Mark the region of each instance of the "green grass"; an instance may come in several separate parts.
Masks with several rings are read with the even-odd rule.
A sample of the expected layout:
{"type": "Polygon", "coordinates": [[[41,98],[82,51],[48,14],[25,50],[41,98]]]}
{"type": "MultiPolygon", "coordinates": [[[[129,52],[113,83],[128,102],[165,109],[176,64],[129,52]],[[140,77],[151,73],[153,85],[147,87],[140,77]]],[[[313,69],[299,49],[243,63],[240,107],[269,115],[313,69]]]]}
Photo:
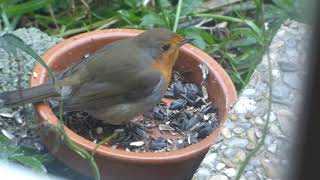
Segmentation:
{"type": "Polygon", "coordinates": [[[91,0],[93,1],[83,0],[0,0],[1,16],[0,29],[12,31],[18,27],[35,26],[52,35],[60,36],[65,38],[79,33],[97,29],[122,27],[131,28],[148,29],[154,27],[161,27],[171,29],[183,35],[192,37],[196,40],[192,43],[210,54],[226,69],[239,91],[246,85],[255,67],[259,62],[263,53],[262,42],[269,43],[281,23],[287,18],[291,18],[302,20],[303,8],[301,0],[270,0],[267,2],[257,0],[251,1],[245,1],[225,7],[205,11],[201,13],[196,13],[198,8],[206,9],[201,0],[196,1],[192,0],[184,0],[181,6],[180,12],[177,11],[178,0],[156,0],[154,5],[144,6],[142,0],[125,0],[115,1],[91,0]],[[267,22],[269,25],[269,29],[262,32],[262,26],[267,22]],[[225,27],[220,27],[221,23],[227,23],[225,27]],[[201,25],[200,21],[210,21],[201,25]],[[263,9],[265,13],[263,18],[261,15],[263,9]],[[180,23],[175,24],[177,17],[180,23]],[[176,16],[177,12],[181,15],[176,16]],[[193,21],[197,23],[189,23],[193,21]]]}

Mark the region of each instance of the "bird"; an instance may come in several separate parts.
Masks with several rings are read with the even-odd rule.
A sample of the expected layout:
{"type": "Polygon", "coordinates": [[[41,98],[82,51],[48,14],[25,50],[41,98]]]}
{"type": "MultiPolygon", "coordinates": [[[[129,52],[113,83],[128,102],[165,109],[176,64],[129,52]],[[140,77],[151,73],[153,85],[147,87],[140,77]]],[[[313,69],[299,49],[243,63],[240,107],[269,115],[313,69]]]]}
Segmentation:
{"type": "Polygon", "coordinates": [[[0,93],[0,102],[6,106],[15,106],[30,103],[36,103],[52,97],[63,97],[64,112],[81,111],[87,112],[93,117],[112,125],[122,125],[127,123],[135,117],[142,113],[149,111],[160,102],[168,87],[171,79],[173,68],[178,57],[180,47],[185,44],[190,42],[194,39],[184,37],[179,34],[163,28],[154,28],[143,32],[133,37],[116,41],[106,45],[99,49],[88,57],[82,59],[80,63],[73,65],[59,73],[55,74],[55,84],[50,80],[43,84],[38,86],[19,90],[0,93]]]}

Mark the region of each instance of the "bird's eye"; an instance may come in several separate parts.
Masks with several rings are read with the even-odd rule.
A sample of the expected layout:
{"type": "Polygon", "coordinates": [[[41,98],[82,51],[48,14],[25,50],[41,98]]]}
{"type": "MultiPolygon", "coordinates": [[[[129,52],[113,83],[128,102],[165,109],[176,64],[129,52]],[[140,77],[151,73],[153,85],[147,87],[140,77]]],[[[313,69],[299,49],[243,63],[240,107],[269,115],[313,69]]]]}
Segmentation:
{"type": "Polygon", "coordinates": [[[171,46],[170,44],[166,44],[162,46],[162,49],[165,51],[169,50],[171,46]]]}

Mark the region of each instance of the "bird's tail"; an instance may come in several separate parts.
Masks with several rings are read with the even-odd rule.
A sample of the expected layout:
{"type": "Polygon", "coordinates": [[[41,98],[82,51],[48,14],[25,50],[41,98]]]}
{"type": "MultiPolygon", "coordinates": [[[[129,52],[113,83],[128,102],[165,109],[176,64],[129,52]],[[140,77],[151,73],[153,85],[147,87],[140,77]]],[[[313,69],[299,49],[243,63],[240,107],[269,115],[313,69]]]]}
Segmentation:
{"type": "Polygon", "coordinates": [[[30,88],[21,90],[11,91],[0,93],[0,104],[7,106],[21,105],[22,104],[33,103],[41,101],[50,97],[54,97],[59,95],[59,94],[50,82],[49,84],[45,84],[30,88]]]}

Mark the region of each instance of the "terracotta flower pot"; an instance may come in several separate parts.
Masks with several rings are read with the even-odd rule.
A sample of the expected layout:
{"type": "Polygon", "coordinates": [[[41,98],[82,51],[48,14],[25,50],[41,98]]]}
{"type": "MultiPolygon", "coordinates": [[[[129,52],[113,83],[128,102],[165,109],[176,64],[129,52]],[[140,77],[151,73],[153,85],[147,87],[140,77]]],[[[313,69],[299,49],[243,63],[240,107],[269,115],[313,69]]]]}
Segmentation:
{"type": "MultiPolygon", "coordinates": [[[[157,153],[149,152],[137,153],[114,149],[104,146],[100,146],[97,150],[95,158],[100,170],[102,177],[109,180],[115,179],[120,180],[133,179],[172,180],[170,179],[180,180],[191,179],[196,170],[219,132],[219,127],[213,133],[198,143],[185,148],[170,152],[161,152],[157,153]]],[[[187,44],[181,47],[179,58],[174,68],[179,71],[188,70],[192,70],[190,77],[186,77],[195,82],[201,82],[202,78],[202,74],[200,68],[198,67],[199,63],[205,63],[209,68],[209,74],[207,87],[209,96],[212,101],[219,109],[219,115],[220,125],[224,123],[228,112],[236,99],[236,92],[232,82],[226,73],[219,64],[208,55],[190,44],[187,44]]],[[[144,31],[139,30],[123,29],[111,29],[84,33],[70,38],[58,44],[47,52],[43,57],[49,66],[54,71],[59,71],[69,66],[74,63],[78,63],[84,55],[91,53],[104,45],[113,41],[126,38],[136,35],[144,31]]],[[[90,175],[91,173],[88,163],[62,144],[58,146],[53,140],[54,134],[50,133],[42,134],[42,138],[48,149],[59,159],[72,168],[86,175],[90,175]]],[[[43,103],[39,103],[35,105],[40,121],[49,123],[56,125],[58,120],[48,105],[43,103]]],[[[64,128],[72,141],[91,152],[95,148],[96,144],[80,136],[66,127],[64,128]]],[[[33,70],[39,75],[31,78],[31,86],[36,86],[45,82],[47,78],[47,74],[45,70],[41,65],[37,64],[33,70]]]]}

